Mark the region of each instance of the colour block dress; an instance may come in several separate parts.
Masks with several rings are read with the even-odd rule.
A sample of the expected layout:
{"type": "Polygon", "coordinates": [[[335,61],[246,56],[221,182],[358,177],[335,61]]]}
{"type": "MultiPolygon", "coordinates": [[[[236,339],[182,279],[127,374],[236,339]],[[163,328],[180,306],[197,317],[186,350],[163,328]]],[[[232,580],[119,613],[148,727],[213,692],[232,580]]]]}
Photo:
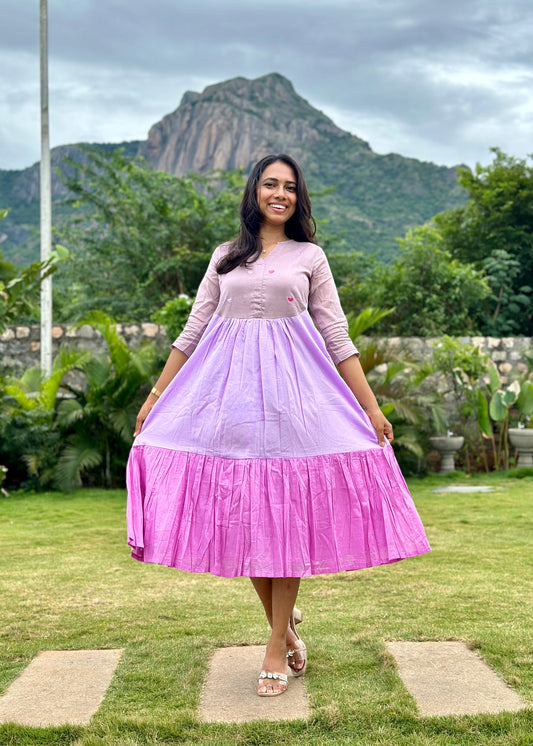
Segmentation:
{"type": "Polygon", "coordinates": [[[218,576],[298,577],[356,569],[393,562],[430,551],[422,525],[389,443],[380,448],[373,426],[334,365],[356,353],[325,254],[317,245],[289,240],[278,244],[266,257],[218,276],[215,265],[228,249],[228,245],[219,246],[213,254],[185,328],[173,345],[190,357],[153,407],[132,447],[127,470],[128,500],[128,541],[135,559],[218,576]]]}

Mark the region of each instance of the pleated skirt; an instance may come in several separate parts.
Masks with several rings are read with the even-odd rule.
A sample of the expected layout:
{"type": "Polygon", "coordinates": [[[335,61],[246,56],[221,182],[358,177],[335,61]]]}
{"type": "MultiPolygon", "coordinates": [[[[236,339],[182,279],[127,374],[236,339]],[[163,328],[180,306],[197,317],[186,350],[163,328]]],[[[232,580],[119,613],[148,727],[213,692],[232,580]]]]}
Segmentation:
{"type": "Polygon", "coordinates": [[[197,348],[153,408],[131,450],[127,472],[128,498],[127,513],[128,541],[135,559],[195,572],[208,572],[219,576],[296,577],[358,569],[398,561],[430,550],[421,521],[390,446],[379,447],[374,428],[337,371],[307,311],[297,316],[277,319],[213,317],[197,348]]]}

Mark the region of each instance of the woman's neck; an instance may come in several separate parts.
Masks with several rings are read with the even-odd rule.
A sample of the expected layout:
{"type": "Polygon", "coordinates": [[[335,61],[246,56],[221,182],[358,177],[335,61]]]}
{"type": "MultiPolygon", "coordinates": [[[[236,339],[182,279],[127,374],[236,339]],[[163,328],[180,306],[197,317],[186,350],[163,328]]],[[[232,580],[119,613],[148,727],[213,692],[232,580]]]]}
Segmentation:
{"type": "Polygon", "coordinates": [[[265,225],[260,227],[259,235],[263,248],[267,248],[277,245],[275,244],[288,240],[283,226],[273,226],[265,225]]]}

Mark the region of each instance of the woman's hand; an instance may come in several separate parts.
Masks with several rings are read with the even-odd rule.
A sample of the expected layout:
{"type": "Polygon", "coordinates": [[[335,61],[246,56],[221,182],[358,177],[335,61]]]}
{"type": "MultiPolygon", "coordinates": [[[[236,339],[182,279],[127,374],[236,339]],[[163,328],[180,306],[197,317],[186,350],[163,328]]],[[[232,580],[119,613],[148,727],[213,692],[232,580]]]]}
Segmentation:
{"type": "Polygon", "coordinates": [[[144,422],[148,416],[154,405],[157,400],[152,394],[145,402],[141,408],[137,417],[134,435],[134,439],[141,432],[142,426],[144,422]],[[153,398],[153,401],[149,400],[153,398]]]}
{"type": "Polygon", "coordinates": [[[392,426],[382,413],[380,409],[376,410],[366,412],[371,422],[377,433],[378,438],[378,442],[381,447],[384,447],[386,438],[390,444],[393,440],[393,430],[392,426]]]}
{"type": "Polygon", "coordinates": [[[392,426],[384,416],[367,381],[359,360],[355,354],[337,364],[341,375],[367,415],[376,431],[378,438],[378,442],[381,447],[385,447],[385,438],[392,444],[393,438],[393,430],[392,426]]]}

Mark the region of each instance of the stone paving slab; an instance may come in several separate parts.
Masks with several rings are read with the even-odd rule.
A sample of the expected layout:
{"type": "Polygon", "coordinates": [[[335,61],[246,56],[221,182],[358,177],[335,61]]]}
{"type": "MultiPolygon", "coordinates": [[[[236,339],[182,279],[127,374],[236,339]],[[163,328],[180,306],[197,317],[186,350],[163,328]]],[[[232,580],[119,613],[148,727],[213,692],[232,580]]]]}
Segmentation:
{"type": "Polygon", "coordinates": [[[396,660],[400,676],[409,692],[415,699],[422,716],[460,715],[465,714],[494,713],[505,711],[515,711],[528,707],[527,703],[498,676],[483,660],[478,654],[459,641],[440,641],[438,642],[387,642],[387,647],[396,660]]]}
{"type": "Polygon", "coordinates": [[[281,720],[305,719],[309,717],[310,711],[304,683],[304,677],[296,678],[289,672],[288,681],[288,690],[281,695],[272,697],[259,697],[256,692],[258,678],[265,652],[264,646],[223,647],[216,650],[210,662],[209,671],[202,693],[199,714],[203,722],[242,722],[263,719],[274,721],[281,720]]]}
{"type": "Polygon", "coordinates": [[[33,727],[43,727],[67,725],[87,725],[104,698],[123,649],[108,649],[106,650],[83,650],[41,651],[10,686],[0,700],[0,723],[12,723],[33,727]]]}

